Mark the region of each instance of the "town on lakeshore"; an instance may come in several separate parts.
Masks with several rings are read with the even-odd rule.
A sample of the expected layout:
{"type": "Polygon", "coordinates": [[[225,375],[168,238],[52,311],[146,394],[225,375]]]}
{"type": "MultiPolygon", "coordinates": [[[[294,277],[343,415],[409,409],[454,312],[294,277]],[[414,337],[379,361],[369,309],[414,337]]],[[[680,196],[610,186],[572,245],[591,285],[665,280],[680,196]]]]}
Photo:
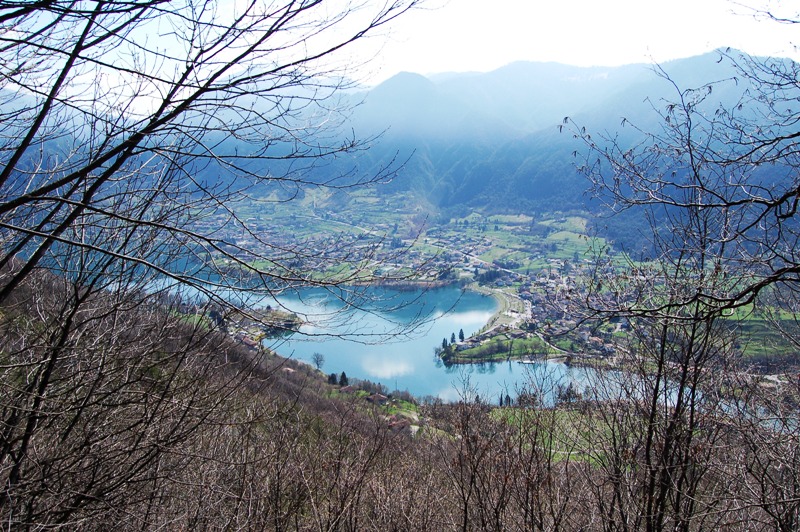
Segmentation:
{"type": "MultiPolygon", "coordinates": [[[[597,259],[603,254],[606,266],[632,263],[631,257],[615,248],[615,242],[595,235],[592,213],[577,210],[530,214],[492,214],[475,211],[444,214],[425,209],[407,195],[380,195],[369,188],[342,195],[311,190],[289,204],[272,197],[252,198],[237,207],[247,228],[232,222],[224,211],[197,221],[199,231],[216,228],[221,240],[230,243],[226,256],[208,257],[222,273],[247,278],[246,265],[269,273],[269,264],[260,259],[276,250],[301,249],[305,252],[292,258],[296,270],[311,272],[316,279],[365,278],[395,289],[414,289],[458,286],[493,296],[498,302],[498,311],[481,330],[463,337],[458,331],[434,348],[445,365],[509,361],[531,362],[549,359],[577,365],[625,367],[627,350],[618,346],[628,334],[629,323],[624,320],[582,321],[571,312],[569,303],[585,297],[584,282],[596,272],[597,259]],[[361,272],[342,269],[359,252],[370,259],[361,272]]],[[[228,318],[228,333],[252,349],[259,349],[264,338],[298,329],[303,320],[284,311],[271,309],[259,319],[228,318]]],[[[749,332],[755,340],[740,346],[741,353],[766,374],[786,370],[780,365],[793,358],[794,348],[786,341],[770,337],[768,352],[760,340],[767,323],[760,317],[748,317],[749,332]]]]}
{"type": "MultiPolygon", "coordinates": [[[[591,325],[577,323],[574,318],[552,303],[558,298],[575,296],[579,278],[592,262],[592,249],[607,245],[602,239],[589,237],[587,213],[554,213],[545,216],[511,215],[487,215],[474,212],[445,220],[428,215],[406,200],[380,197],[360,192],[349,198],[347,208],[326,208],[324,200],[308,197],[296,204],[276,207],[268,201],[241,206],[249,216],[246,221],[255,234],[227,222],[223,213],[198,223],[223,228],[224,239],[232,243],[229,258],[213,258],[221,271],[241,274],[242,264],[251,261],[251,254],[269,254],[263,242],[280,249],[303,247],[309,256],[297,265],[300,270],[314,268],[313,257],[324,254],[334,262],[355,250],[372,250],[370,271],[385,285],[398,288],[418,288],[456,285],[493,296],[498,302],[498,311],[484,328],[469,336],[445,338],[437,350],[445,364],[514,360],[525,361],[557,359],[572,363],[615,363],[614,335],[624,333],[622,324],[591,325]],[[275,208],[284,209],[280,225],[271,220],[275,208]]],[[[229,333],[254,349],[267,332],[254,321],[230,320],[229,333]]],[[[283,323],[278,329],[292,328],[292,318],[277,313],[275,319],[283,323]]],[[[321,271],[320,275],[336,273],[321,271]]]]}

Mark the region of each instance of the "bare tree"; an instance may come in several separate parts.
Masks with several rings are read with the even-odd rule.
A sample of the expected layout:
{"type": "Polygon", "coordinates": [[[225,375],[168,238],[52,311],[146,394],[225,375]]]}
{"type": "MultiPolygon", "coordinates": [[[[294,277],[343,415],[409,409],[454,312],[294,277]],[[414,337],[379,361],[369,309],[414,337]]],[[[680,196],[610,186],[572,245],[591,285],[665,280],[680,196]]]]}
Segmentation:
{"type": "Polygon", "coordinates": [[[332,239],[320,249],[272,241],[237,212],[242,205],[280,204],[302,194],[303,187],[351,188],[391,178],[392,168],[373,176],[329,175],[319,168],[326,157],[353,155],[362,147],[354,138],[343,140],[338,126],[346,114],[336,97],[344,86],[348,57],[342,53],[413,7],[416,0],[339,2],[338,7],[317,0],[234,2],[203,1],[63,2],[0,2],[0,333],[4,339],[0,352],[0,515],[8,527],[145,527],[165,517],[157,511],[168,491],[166,482],[195,460],[189,451],[208,423],[225,423],[218,413],[241,385],[265,376],[263,355],[235,347],[203,317],[208,299],[225,308],[233,294],[262,296],[283,288],[313,284],[326,287],[357,285],[372,279],[380,242],[356,250],[332,239]],[[336,265],[336,277],[314,275],[336,265]]]}
{"type": "MultiPolygon", "coordinates": [[[[783,393],[769,394],[761,384],[753,384],[752,370],[742,352],[747,323],[758,311],[771,314],[777,331],[791,331],[795,321],[791,315],[798,283],[798,235],[797,116],[790,103],[798,97],[798,64],[788,60],[762,60],[722,52],[718,62],[734,64],[720,80],[689,89],[681,88],[665,68],[656,67],[656,72],[673,90],[674,99],[650,102],[660,121],[660,130],[635,129],[633,136],[595,135],[577,127],[574,131],[588,146],[581,168],[592,182],[594,192],[614,211],[629,211],[648,220],[651,250],[645,260],[602,254],[585,282],[582,315],[588,319],[622,318],[628,325],[627,341],[619,344],[617,360],[626,373],[594,386],[602,407],[586,431],[599,430],[590,440],[605,474],[596,494],[607,519],[633,529],[702,529],[732,526],[742,518],[742,507],[757,508],[750,517],[778,530],[797,520],[793,484],[799,469],[791,451],[779,460],[772,451],[797,440],[798,413],[781,408],[769,415],[770,405],[793,404],[783,393]],[[760,487],[746,492],[731,489],[732,471],[746,472],[760,487]]],[[[762,333],[769,330],[769,320],[761,320],[762,333]]],[[[797,377],[778,384],[784,388],[797,377]]]]}
{"type": "MultiPolygon", "coordinates": [[[[57,251],[74,246],[96,254],[107,254],[203,289],[231,287],[231,272],[244,272],[252,287],[321,283],[308,272],[324,270],[331,253],[315,253],[266,241],[236,213],[241,201],[251,200],[254,185],[265,201],[284,201],[301,193],[301,186],[345,188],[390,178],[390,171],[370,176],[342,176],[311,172],[324,157],[355,152],[362,146],[353,138],[343,141],[337,126],[344,114],[334,97],[346,84],[335,54],[385,25],[416,2],[347,2],[333,11],[318,1],[235,4],[183,2],[167,6],[160,2],[74,4],[55,2],[40,6],[4,4],[3,11],[2,147],[0,212],[5,250],[0,267],[17,257],[20,264],[0,290],[3,300],[35,266],[55,267],[57,251]],[[143,250],[135,246],[151,233],[158,233],[157,243],[143,250]],[[190,258],[203,263],[203,272],[185,265],[190,258]],[[163,255],[166,248],[175,250],[183,260],[163,255]],[[233,261],[237,268],[218,268],[233,261]],[[245,236],[249,245],[236,244],[245,236]],[[130,230],[128,238],[116,236],[130,230]]],[[[338,249],[336,262],[353,265],[338,281],[364,281],[375,249],[359,253],[338,249]]]]}

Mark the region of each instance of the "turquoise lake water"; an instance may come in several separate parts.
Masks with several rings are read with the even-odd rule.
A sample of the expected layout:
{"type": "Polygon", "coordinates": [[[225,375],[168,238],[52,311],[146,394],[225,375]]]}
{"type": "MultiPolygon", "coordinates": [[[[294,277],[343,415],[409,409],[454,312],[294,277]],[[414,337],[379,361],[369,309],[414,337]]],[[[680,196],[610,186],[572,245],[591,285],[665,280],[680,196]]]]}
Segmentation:
{"type": "Polygon", "coordinates": [[[308,289],[292,295],[277,298],[280,305],[300,315],[307,323],[300,332],[286,339],[266,344],[283,356],[311,363],[313,354],[319,352],[326,358],[321,370],[327,374],[345,372],[349,378],[365,379],[385,385],[390,390],[408,391],[417,397],[432,396],[451,402],[465,396],[471,400],[478,394],[487,401],[496,402],[501,393],[516,397],[516,391],[531,378],[531,372],[547,373],[565,381],[582,382],[581,370],[573,370],[555,362],[524,364],[514,361],[446,367],[435,354],[435,348],[461,330],[468,336],[480,330],[497,310],[497,302],[491,297],[451,287],[427,291],[397,291],[386,289],[371,289],[361,297],[349,298],[320,289],[308,289]]]}

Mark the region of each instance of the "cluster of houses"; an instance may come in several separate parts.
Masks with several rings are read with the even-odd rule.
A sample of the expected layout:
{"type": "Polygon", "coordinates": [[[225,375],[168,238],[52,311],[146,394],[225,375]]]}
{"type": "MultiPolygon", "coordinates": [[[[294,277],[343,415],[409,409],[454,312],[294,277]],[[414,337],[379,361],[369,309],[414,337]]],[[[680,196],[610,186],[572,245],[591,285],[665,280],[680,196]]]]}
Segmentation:
{"type": "MultiPolygon", "coordinates": [[[[492,239],[482,234],[453,234],[440,228],[429,229],[422,243],[431,246],[435,252],[410,247],[412,241],[396,237],[397,227],[373,225],[370,232],[346,231],[312,240],[297,237],[285,227],[277,228],[266,220],[248,219],[249,231],[236,224],[226,224],[224,214],[216,219],[212,217],[200,223],[215,225],[221,239],[231,243],[229,253],[238,260],[248,261],[259,255],[269,256],[273,249],[302,249],[303,253],[293,258],[293,267],[305,271],[318,271],[321,265],[314,257],[324,256],[328,264],[349,260],[359,250],[366,251],[375,263],[371,273],[379,277],[390,277],[401,271],[428,272],[426,281],[440,280],[469,282],[478,278],[496,288],[519,286],[518,296],[525,304],[524,311],[503,321],[502,327],[491,328],[456,345],[457,351],[474,347],[500,333],[514,337],[523,337],[533,331],[553,337],[568,336],[578,353],[593,356],[610,356],[614,351],[612,339],[606,334],[575,325],[552,305],[546,304],[550,299],[568,294],[575,289],[574,276],[582,272],[581,262],[550,258],[549,267],[530,275],[521,274],[503,263],[489,263],[479,258],[492,249],[492,239]],[[398,248],[403,248],[399,257],[398,248]]],[[[235,337],[248,347],[255,348],[259,342],[258,335],[243,329],[235,332],[235,337]]],[[[293,227],[319,223],[313,219],[297,216],[288,221],[293,227]]],[[[338,213],[326,213],[325,220],[338,220],[338,213]]]]}
{"type": "Polygon", "coordinates": [[[229,223],[225,215],[216,215],[196,223],[199,228],[209,230],[213,228],[219,239],[228,244],[220,246],[228,258],[221,255],[209,257],[223,270],[239,268],[234,262],[250,263],[274,256],[276,250],[280,250],[284,263],[288,260],[291,264],[283,264],[299,271],[316,272],[332,265],[351,263],[360,256],[369,257],[373,264],[370,274],[389,277],[396,271],[428,272],[430,280],[436,279],[440,272],[450,270],[452,266],[444,256],[433,259],[416,249],[407,248],[413,241],[386,237],[393,231],[392,227],[380,225],[372,227],[370,232],[346,231],[330,234],[312,230],[316,222],[309,218],[295,217],[289,226],[278,228],[269,222],[254,218],[244,221],[248,224],[247,231],[241,224],[229,223]],[[312,233],[314,238],[296,235],[312,233]],[[298,250],[294,254],[285,250],[298,250]],[[397,261],[401,254],[402,262],[397,261]]]}

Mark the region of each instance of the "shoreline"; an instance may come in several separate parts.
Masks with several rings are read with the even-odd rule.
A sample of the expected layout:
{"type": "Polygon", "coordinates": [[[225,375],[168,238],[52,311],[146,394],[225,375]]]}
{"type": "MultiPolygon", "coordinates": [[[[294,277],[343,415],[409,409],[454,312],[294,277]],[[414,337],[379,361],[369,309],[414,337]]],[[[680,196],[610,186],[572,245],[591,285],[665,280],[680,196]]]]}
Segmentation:
{"type": "Polygon", "coordinates": [[[509,295],[501,290],[482,286],[474,282],[463,287],[464,290],[468,290],[483,295],[492,297],[497,304],[497,308],[485,325],[475,335],[471,335],[470,338],[488,332],[493,327],[497,326],[499,320],[510,310],[511,306],[509,295]]]}
{"type": "Polygon", "coordinates": [[[463,286],[464,289],[492,297],[498,303],[499,309],[494,315],[501,314],[510,308],[510,303],[508,299],[508,295],[501,290],[485,287],[474,282],[463,286]]]}
{"type": "Polygon", "coordinates": [[[450,281],[420,281],[400,280],[394,281],[390,280],[387,280],[375,283],[356,283],[354,286],[385,288],[396,290],[401,292],[431,289],[433,290],[454,287],[464,287],[461,283],[450,281]]]}
{"type": "Polygon", "coordinates": [[[482,286],[476,282],[472,282],[467,284],[459,281],[446,280],[438,281],[394,281],[389,280],[381,282],[365,284],[361,286],[366,286],[396,290],[400,292],[405,292],[417,290],[434,290],[452,288],[457,288],[490,297],[496,302],[497,308],[484,326],[475,334],[482,334],[486,332],[496,325],[509,311],[512,307],[510,299],[510,295],[499,289],[482,286]]]}

